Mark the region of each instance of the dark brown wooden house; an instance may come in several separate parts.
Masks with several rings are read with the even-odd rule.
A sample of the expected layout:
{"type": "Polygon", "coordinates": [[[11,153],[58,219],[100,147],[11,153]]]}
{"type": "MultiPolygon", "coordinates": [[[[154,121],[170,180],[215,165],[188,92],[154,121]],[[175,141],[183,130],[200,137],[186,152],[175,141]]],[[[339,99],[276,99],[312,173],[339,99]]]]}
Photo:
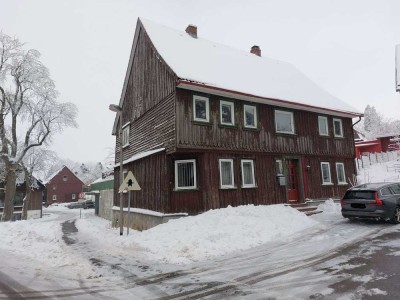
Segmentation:
{"type": "Polygon", "coordinates": [[[78,201],[79,194],[83,192],[84,183],[67,167],[63,166],[60,170],[56,172],[47,179],[45,184],[46,188],[46,204],[50,205],[53,203],[57,203],[74,202],[78,201]]]}
{"type": "Polygon", "coordinates": [[[191,25],[185,31],[179,31],[145,20],[138,19],[137,25],[123,89],[119,105],[122,109],[122,143],[117,136],[121,114],[117,114],[113,130],[116,136],[115,205],[119,205],[118,189],[120,185],[119,172],[119,158],[122,144],[124,171],[132,171],[143,190],[133,192],[132,207],[167,213],[185,212],[193,214],[216,208],[249,204],[262,205],[280,203],[303,202],[307,199],[340,198],[349,186],[349,178],[355,173],[352,119],[362,117],[361,113],[317,86],[291,64],[262,57],[260,47],[254,45],[249,52],[234,49],[199,37],[195,26],[191,25]]]}
{"type": "MultiPolygon", "coordinates": [[[[32,180],[31,195],[31,199],[28,207],[27,208],[27,219],[33,219],[42,217],[42,207],[43,193],[45,189],[44,185],[40,181],[33,177],[32,180]]],[[[21,220],[23,207],[23,201],[26,195],[26,184],[22,168],[17,170],[16,191],[13,202],[14,206],[13,217],[13,221],[17,220],[21,220]]],[[[0,219],[3,212],[5,199],[4,182],[0,180],[0,219]]],[[[0,168],[2,167],[0,164],[0,168]]]]}

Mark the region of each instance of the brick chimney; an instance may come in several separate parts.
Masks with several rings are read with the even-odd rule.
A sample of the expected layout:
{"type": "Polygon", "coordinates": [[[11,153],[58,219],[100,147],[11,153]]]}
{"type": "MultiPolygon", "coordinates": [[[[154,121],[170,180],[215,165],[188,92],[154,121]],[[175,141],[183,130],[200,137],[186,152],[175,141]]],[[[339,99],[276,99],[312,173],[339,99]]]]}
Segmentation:
{"type": "Polygon", "coordinates": [[[192,37],[195,38],[197,38],[197,26],[193,25],[188,25],[185,31],[192,37]]]}
{"type": "Polygon", "coordinates": [[[261,50],[259,46],[255,45],[251,47],[250,53],[254,54],[261,57],[261,50]]]}

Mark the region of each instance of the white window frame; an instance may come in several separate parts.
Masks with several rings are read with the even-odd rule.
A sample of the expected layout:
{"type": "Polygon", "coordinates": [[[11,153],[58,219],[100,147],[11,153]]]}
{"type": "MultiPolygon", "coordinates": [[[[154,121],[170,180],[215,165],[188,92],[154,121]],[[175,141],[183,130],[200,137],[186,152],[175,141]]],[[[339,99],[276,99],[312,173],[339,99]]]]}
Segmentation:
{"type": "Polygon", "coordinates": [[[252,188],[256,187],[255,180],[254,164],[254,160],[248,159],[242,159],[241,162],[241,172],[242,184],[242,188],[252,188]],[[246,184],[245,185],[244,180],[245,182],[244,177],[243,167],[244,163],[248,163],[249,162],[251,163],[252,173],[253,183],[251,184],[246,184]]]}
{"type": "Polygon", "coordinates": [[[53,195],[52,198],[53,201],[57,201],[57,196],[55,195],[53,195]]]}
{"type": "Polygon", "coordinates": [[[235,124],[235,107],[234,102],[230,101],[220,100],[220,124],[223,125],[230,126],[234,126],[235,124]],[[232,122],[231,123],[227,122],[223,122],[222,116],[223,118],[222,111],[222,107],[223,105],[228,106],[230,107],[231,117],[232,122]]]}
{"type": "Polygon", "coordinates": [[[197,177],[196,164],[196,160],[194,159],[188,159],[184,160],[175,160],[174,164],[175,168],[174,172],[175,176],[175,190],[183,190],[196,189],[197,187],[197,177]],[[178,164],[180,164],[181,163],[193,163],[194,180],[194,184],[193,186],[181,187],[178,186],[178,164]]]}
{"type": "Polygon", "coordinates": [[[76,198],[76,194],[72,194],[72,200],[75,200],[76,198]]]}
{"type": "Polygon", "coordinates": [[[283,175],[283,161],[280,159],[276,159],[278,160],[275,160],[276,172],[277,170],[277,175],[283,175]]]}
{"type": "Polygon", "coordinates": [[[250,128],[254,129],[258,128],[257,126],[258,122],[257,115],[257,106],[253,105],[249,105],[245,104],[243,106],[243,123],[245,128],[250,128]],[[254,113],[254,125],[247,125],[246,122],[246,108],[252,108],[254,113]]]}
{"type": "Polygon", "coordinates": [[[193,97],[193,120],[199,122],[207,122],[208,124],[210,117],[209,98],[201,96],[195,95],[193,97]],[[206,117],[205,119],[201,118],[196,118],[196,100],[205,101],[206,103],[206,117]]]}
{"type": "Polygon", "coordinates": [[[336,162],[335,164],[336,168],[336,172],[338,184],[341,185],[347,185],[345,173],[345,170],[344,163],[340,162],[336,162]],[[341,166],[343,173],[343,177],[345,181],[340,181],[339,178],[339,168],[337,167],[341,166]]]}
{"type": "Polygon", "coordinates": [[[125,147],[129,146],[129,142],[130,128],[130,123],[126,124],[122,129],[122,147],[125,147]]]}
{"type": "Polygon", "coordinates": [[[221,189],[228,188],[235,188],[234,172],[233,165],[233,159],[219,159],[219,163],[220,181],[220,187],[221,189]],[[232,181],[231,184],[227,185],[223,185],[222,174],[222,163],[225,162],[230,162],[230,169],[232,181]]]}
{"type": "Polygon", "coordinates": [[[343,134],[343,130],[342,119],[334,118],[333,119],[333,127],[334,137],[341,137],[345,136],[343,134]],[[335,126],[335,122],[339,122],[340,124],[340,129],[341,133],[340,134],[336,134],[335,126]]]}
{"type": "Polygon", "coordinates": [[[328,119],[326,116],[318,116],[318,125],[319,135],[322,136],[329,136],[328,119]],[[326,128],[326,132],[321,132],[320,121],[323,120],[325,124],[326,128]]]}
{"type": "Polygon", "coordinates": [[[68,181],[68,176],[67,175],[63,175],[63,181],[66,181],[64,182],[68,181]]]}
{"type": "Polygon", "coordinates": [[[322,185],[330,185],[334,184],[332,182],[332,180],[330,168],[330,163],[328,162],[321,162],[321,171],[322,185]],[[327,165],[328,167],[328,169],[329,181],[324,181],[323,165],[327,165]]]}
{"type": "Polygon", "coordinates": [[[294,123],[294,116],[293,112],[286,111],[280,110],[275,110],[275,127],[276,133],[293,134],[295,134],[294,123]],[[281,114],[288,115],[291,117],[291,124],[292,126],[291,131],[279,131],[278,128],[277,118],[277,114],[281,114]]]}

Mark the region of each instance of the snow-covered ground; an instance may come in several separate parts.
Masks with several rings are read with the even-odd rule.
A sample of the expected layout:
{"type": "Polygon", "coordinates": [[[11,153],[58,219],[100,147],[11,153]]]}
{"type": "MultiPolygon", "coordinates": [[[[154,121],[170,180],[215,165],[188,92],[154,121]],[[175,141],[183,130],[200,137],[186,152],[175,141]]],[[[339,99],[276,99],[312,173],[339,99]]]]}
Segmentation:
{"type": "MultiPolygon", "coordinates": [[[[226,277],[234,279],[241,267],[243,273],[261,269],[268,264],[268,268],[274,265],[281,270],[303,262],[299,257],[312,260],[313,255],[328,253],[340,246],[376,232],[376,226],[362,226],[350,223],[341,217],[339,205],[330,200],[320,205],[321,214],[309,217],[290,207],[282,205],[260,206],[251,205],[212,210],[200,215],[173,220],[143,232],[131,230],[129,236],[119,236],[119,229],[112,228],[109,221],[94,216],[93,210],[82,210],[82,217],[77,209],[70,210],[64,206],[54,206],[44,209],[44,215],[42,219],[4,223],[0,223],[0,256],[4,258],[1,271],[27,278],[26,283],[31,276],[37,277],[36,285],[42,277],[42,290],[46,285],[46,280],[51,280],[63,287],[82,287],[87,280],[91,280],[92,286],[104,286],[112,283],[116,284],[121,279],[114,276],[116,271],[140,278],[140,274],[133,270],[140,270],[147,275],[155,276],[159,273],[193,269],[212,270],[214,265],[223,266],[223,261],[229,259],[231,266],[226,268],[226,277]],[[69,237],[75,244],[68,246],[65,242],[62,227],[74,223],[78,231],[70,233],[69,237]],[[256,264],[246,271],[243,258],[248,256],[249,261],[255,260],[256,264]],[[301,245],[295,253],[291,253],[290,245],[301,245]]],[[[376,164],[363,169],[358,179],[359,183],[367,181],[398,181],[400,175],[393,167],[397,160],[376,164]]],[[[211,271],[203,271],[209,279],[218,280],[211,271]]],[[[148,291],[142,291],[145,298],[149,296],[148,291]]],[[[332,292],[328,288],[324,293],[328,294],[332,292]]],[[[367,280],[361,276],[359,280],[367,280]]],[[[297,293],[305,292],[300,289],[297,293]]]]}

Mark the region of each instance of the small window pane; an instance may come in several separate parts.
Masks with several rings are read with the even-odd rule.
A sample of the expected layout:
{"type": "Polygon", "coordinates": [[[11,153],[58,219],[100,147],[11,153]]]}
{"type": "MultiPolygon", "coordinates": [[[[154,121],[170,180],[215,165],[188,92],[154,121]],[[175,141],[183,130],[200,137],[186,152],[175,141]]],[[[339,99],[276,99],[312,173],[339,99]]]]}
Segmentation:
{"type": "Polygon", "coordinates": [[[256,106],[244,105],[244,126],[250,128],[256,128],[256,106]]]}
{"type": "Polygon", "coordinates": [[[327,117],[319,116],[318,118],[319,134],[322,135],[327,136],[328,134],[328,126],[327,117]]]}
{"type": "Polygon", "coordinates": [[[255,185],[254,172],[254,168],[253,161],[251,160],[242,160],[242,173],[243,187],[254,187],[255,185]]]}
{"type": "Polygon", "coordinates": [[[232,187],[234,186],[233,171],[233,161],[231,160],[220,160],[220,173],[221,187],[232,187]]]}
{"type": "Polygon", "coordinates": [[[342,121],[339,119],[335,119],[333,120],[334,130],[334,135],[337,137],[343,137],[342,125],[342,121]]]}
{"type": "Polygon", "coordinates": [[[196,187],[195,161],[193,160],[189,160],[185,161],[176,161],[175,164],[175,173],[176,187],[177,189],[194,188],[196,187]]]}
{"type": "Polygon", "coordinates": [[[209,99],[205,97],[198,96],[194,96],[193,100],[194,118],[195,121],[208,122],[209,120],[209,99]]]}
{"type": "Polygon", "coordinates": [[[321,163],[321,168],[323,184],[329,184],[331,183],[331,179],[329,163],[321,163]]]}
{"type": "Polygon", "coordinates": [[[291,112],[275,111],[275,115],[276,129],[277,132],[286,133],[294,133],[293,119],[293,115],[291,112]]]}
{"type": "Polygon", "coordinates": [[[343,163],[337,163],[336,166],[337,177],[338,183],[347,183],[345,178],[345,174],[344,165],[343,163]]]}

